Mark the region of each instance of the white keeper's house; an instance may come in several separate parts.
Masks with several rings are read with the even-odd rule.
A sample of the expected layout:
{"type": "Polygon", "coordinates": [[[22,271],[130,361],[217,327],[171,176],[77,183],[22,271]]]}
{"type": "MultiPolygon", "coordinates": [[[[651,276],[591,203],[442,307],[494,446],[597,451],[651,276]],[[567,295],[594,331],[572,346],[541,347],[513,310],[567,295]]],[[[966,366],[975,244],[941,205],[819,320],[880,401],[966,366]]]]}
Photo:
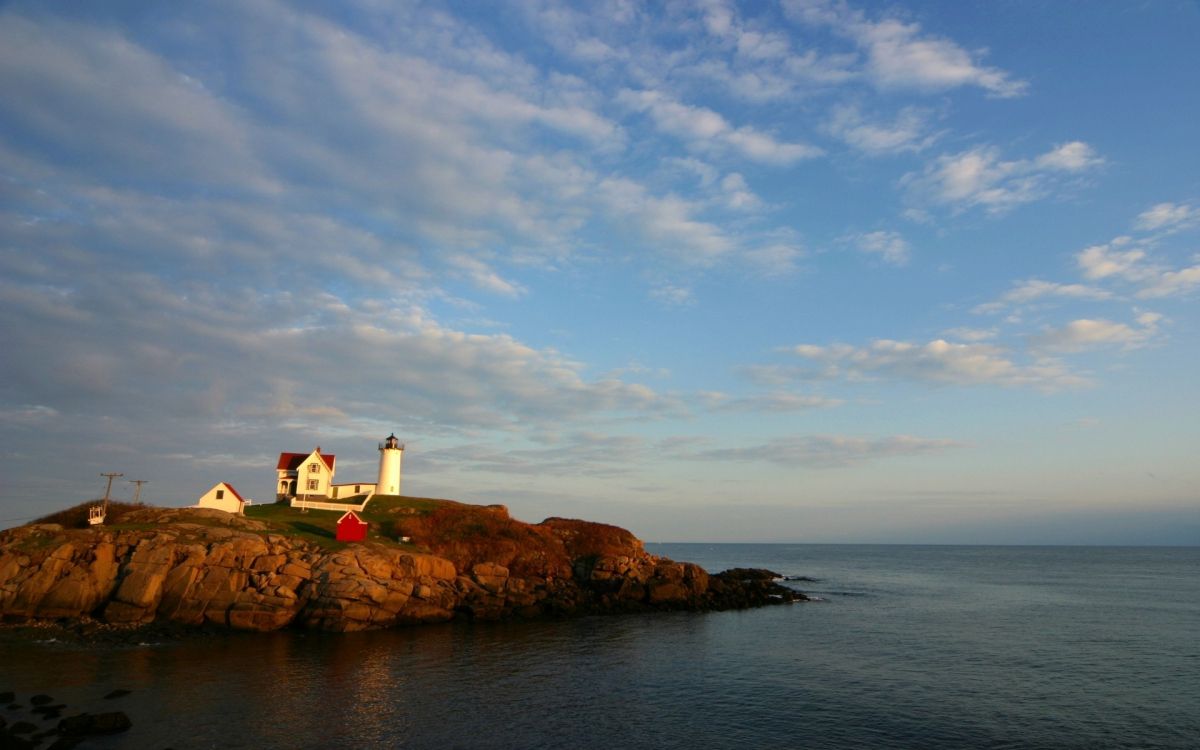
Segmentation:
{"type": "Polygon", "coordinates": [[[276,469],[277,474],[276,495],[277,501],[284,502],[299,498],[314,498],[345,499],[376,494],[387,495],[397,495],[400,491],[401,468],[404,446],[393,434],[379,444],[380,460],[376,482],[355,482],[335,483],[336,455],[322,453],[319,446],[309,454],[285,452],[280,454],[276,469]]]}

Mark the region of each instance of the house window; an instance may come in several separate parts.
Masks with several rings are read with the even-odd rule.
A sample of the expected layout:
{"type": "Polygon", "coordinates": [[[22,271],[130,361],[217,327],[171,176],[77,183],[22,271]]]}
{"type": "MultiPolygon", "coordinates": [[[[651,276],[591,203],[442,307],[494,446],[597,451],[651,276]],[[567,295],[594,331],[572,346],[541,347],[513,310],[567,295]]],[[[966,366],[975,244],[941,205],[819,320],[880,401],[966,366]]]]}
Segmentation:
{"type": "Polygon", "coordinates": [[[309,479],[306,487],[310,490],[317,490],[319,487],[319,481],[316,479],[309,479]]]}
{"type": "Polygon", "coordinates": [[[309,465],[309,473],[319,473],[320,469],[319,464],[314,462],[309,465]]]}
{"type": "Polygon", "coordinates": [[[224,491],[225,490],[221,489],[216,491],[216,500],[220,500],[224,498],[224,491]]]}
{"type": "Polygon", "coordinates": [[[359,494],[361,490],[360,489],[360,485],[355,485],[355,491],[354,489],[355,494],[359,494]]]}

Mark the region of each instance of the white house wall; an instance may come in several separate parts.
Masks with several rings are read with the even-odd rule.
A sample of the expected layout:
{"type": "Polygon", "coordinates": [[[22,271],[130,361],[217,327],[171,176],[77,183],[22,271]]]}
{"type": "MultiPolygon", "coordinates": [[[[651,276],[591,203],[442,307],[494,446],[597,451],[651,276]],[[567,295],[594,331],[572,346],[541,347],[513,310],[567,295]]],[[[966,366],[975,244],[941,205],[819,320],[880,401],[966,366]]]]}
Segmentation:
{"type": "Polygon", "coordinates": [[[318,453],[313,452],[297,467],[297,482],[295,491],[297,495],[313,495],[328,496],[332,485],[333,473],[325,463],[318,453]]]}
{"type": "Polygon", "coordinates": [[[334,499],[340,498],[344,498],[375,493],[376,488],[376,484],[372,483],[354,483],[352,484],[338,484],[332,485],[330,497],[334,499]]]}
{"type": "Polygon", "coordinates": [[[231,487],[224,483],[219,483],[199,498],[196,507],[216,509],[235,514],[243,514],[243,504],[231,487]],[[219,493],[223,497],[218,498],[219,493]]]}

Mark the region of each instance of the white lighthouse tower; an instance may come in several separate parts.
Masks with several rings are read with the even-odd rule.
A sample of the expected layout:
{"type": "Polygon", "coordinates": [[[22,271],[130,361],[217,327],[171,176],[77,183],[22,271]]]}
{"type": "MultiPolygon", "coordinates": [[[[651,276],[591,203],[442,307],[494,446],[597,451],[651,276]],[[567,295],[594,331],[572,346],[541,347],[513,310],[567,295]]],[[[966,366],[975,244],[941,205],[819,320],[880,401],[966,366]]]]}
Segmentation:
{"type": "Polygon", "coordinates": [[[379,444],[380,458],[378,478],[375,493],[382,495],[399,495],[400,491],[401,468],[404,445],[399,443],[393,432],[384,442],[379,444]]]}

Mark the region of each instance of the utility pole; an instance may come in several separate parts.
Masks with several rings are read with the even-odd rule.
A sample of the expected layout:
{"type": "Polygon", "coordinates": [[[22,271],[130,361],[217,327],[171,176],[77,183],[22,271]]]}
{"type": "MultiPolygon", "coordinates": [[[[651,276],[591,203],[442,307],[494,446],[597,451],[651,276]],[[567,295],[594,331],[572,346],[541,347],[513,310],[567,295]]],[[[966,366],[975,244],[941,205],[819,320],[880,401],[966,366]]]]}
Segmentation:
{"type": "Polygon", "coordinates": [[[148,483],[148,480],[126,480],[136,485],[135,491],[132,503],[136,505],[139,501],[141,489],[143,484],[148,483]]]}
{"type": "Polygon", "coordinates": [[[123,473],[117,473],[101,473],[100,475],[108,478],[104,500],[103,508],[106,515],[110,498],[111,486],[114,478],[119,477],[124,477],[123,473]]]}

